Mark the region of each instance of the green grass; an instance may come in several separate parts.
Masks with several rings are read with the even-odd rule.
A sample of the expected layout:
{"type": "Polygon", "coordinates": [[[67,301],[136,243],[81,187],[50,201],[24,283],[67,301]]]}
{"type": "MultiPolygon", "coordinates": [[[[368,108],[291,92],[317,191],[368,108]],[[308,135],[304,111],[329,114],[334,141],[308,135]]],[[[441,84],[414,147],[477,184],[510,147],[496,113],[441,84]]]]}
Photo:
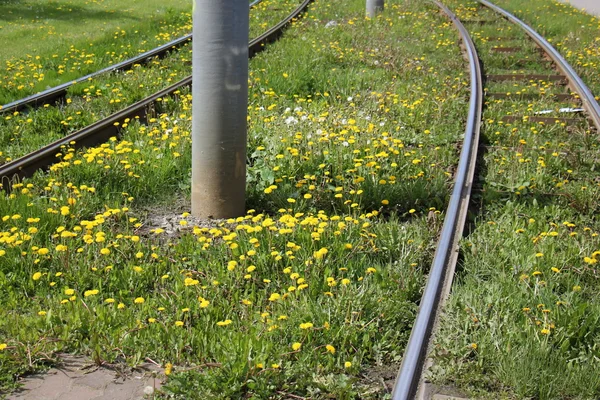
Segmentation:
{"type": "MultiPolygon", "coordinates": [[[[589,399],[600,396],[600,380],[595,372],[598,368],[597,345],[600,336],[596,326],[600,315],[600,304],[597,300],[598,283],[595,266],[600,254],[599,225],[597,219],[600,188],[597,167],[598,137],[586,120],[575,126],[521,122],[510,124],[500,122],[503,115],[530,115],[537,110],[558,107],[543,95],[537,100],[487,100],[482,135],[484,152],[480,169],[481,191],[474,196],[479,213],[461,247],[463,257],[433,353],[436,364],[430,375],[436,382],[457,386],[476,398],[589,399]]],[[[543,33],[560,35],[572,29],[582,40],[567,58],[580,60],[577,66],[592,87],[597,86],[597,78],[582,65],[594,62],[596,56],[592,53],[574,55],[578,50],[595,46],[597,29],[588,27],[590,18],[554,2],[538,0],[534,2],[498,1],[498,5],[509,7],[520,16],[530,16],[543,33]]],[[[526,84],[494,83],[490,91],[521,93],[552,93],[562,89],[547,83],[531,82],[526,84]]],[[[472,13],[473,2],[453,1],[453,5],[461,15],[472,13]]],[[[486,30],[506,30],[506,21],[498,25],[487,25],[486,30]]],[[[484,65],[495,65],[489,60],[493,55],[482,52],[484,65]]],[[[486,49],[490,43],[478,38],[478,47],[486,49]]]]}
{"type": "Polygon", "coordinates": [[[364,20],[364,1],[348,0],[341,6],[318,0],[305,18],[294,23],[283,38],[251,61],[249,121],[247,215],[226,221],[200,222],[188,218],[190,163],[190,94],[183,89],[175,99],[164,99],[146,127],[132,120],[123,131],[123,140],[80,151],[64,148],[55,167],[17,185],[0,197],[0,302],[4,305],[0,310],[0,381],[4,388],[15,387],[14,377],[44,367],[58,351],[84,353],[98,363],[120,361],[136,367],[147,356],[164,366],[164,393],[186,398],[285,398],[289,394],[319,398],[386,398],[388,394],[378,378],[367,378],[377,367],[396,372],[434,249],[434,240],[451,185],[452,166],[456,164],[465,115],[468,86],[454,31],[432,6],[415,0],[391,5],[378,20],[364,20]],[[167,213],[182,231],[173,235],[152,224],[150,214],[167,213]]]}
{"type": "Polygon", "coordinates": [[[52,86],[63,83],[99,69],[134,56],[191,31],[191,8],[189,2],[180,0],[157,1],[149,0],[136,4],[113,0],[23,1],[4,1],[0,3],[4,17],[0,22],[0,33],[3,39],[0,45],[0,104],[5,104],[52,86]]]}
{"type": "MultiPolygon", "coordinates": [[[[75,79],[103,68],[130,58],[192,32],[190,0],[171,0],[165,1],[147,0],[143,2],[131,3],[108,0],[79,0],[40,2],[24,0],[0,2],[6,18],[0,21],[0,34],[3,38],[0,48],[0,106],[43,90],[75,79]]],[[[277,0],[264,0],[251,11],[251,25],[250,38],[257,36],[273,24],[264,18],[265,11],[280,11],[266,13],[278,21],[289,11],[289,2],[277,0]]]]}
{"type": "MultiPolygon", "coordinates": [[[[0,118],[0,159],[5,162],[22,156],[114,113],[190,75],[191,71],[191,45],[186,45],[162,59],[150,61],[147,65],[137,65],[128,71],[101,75],[84,83],[72,86],[68,91],[66,102],[25,112],[16,112],[0,118]]],[[[298,4],[298,0],[264,1],[251,11],[250,35],[256,37],[288,15],[298,4]]]]}

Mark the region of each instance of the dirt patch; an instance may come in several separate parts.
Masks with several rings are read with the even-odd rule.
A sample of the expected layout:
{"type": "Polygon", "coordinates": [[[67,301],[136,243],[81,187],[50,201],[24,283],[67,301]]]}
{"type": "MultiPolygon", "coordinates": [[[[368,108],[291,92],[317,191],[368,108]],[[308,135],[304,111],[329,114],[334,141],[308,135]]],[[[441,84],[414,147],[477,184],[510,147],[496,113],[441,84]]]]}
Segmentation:
{"type": "Polygon", "coordinates": [[[361,386],[368,387],[369,389],[367,393],[363,392],[363,396],[369,394],[373,395],[377,393],[390,394],[392,393],[395,381],[401,364],[391,364],[389,365],[373,366],[366,371],[362,376],[360,382],[361,386]]]}
{"type": "Polygon", "coordinates": [[[184,234],[192,232],[194,227],[205,228],[216,228],[221,227],[228,222],[224,219],[204,219],[195,217],[190,214],[190,206],[189,199],[183,198],[177,198],[171,203],[167,204],[163,204],[145,208],[140,211],[142,226],[136,230],[136,233],[142,236],[147,236],[155,233],[157,229],[162,230],[161,234],[164,239],[177,238],[184,234]]]}

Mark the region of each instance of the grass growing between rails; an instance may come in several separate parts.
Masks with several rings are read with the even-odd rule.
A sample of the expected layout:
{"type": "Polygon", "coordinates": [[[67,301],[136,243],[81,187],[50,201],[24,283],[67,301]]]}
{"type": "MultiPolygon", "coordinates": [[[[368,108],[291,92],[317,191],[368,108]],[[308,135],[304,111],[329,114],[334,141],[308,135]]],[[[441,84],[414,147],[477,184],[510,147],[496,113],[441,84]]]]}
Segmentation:
{"type": "MultiPolygon", "coordinates": [[[[600,397],[600,380],[596,372],[599,366],[598,353],[600,306],[596,295],[599,289],[596,265],[600,259],[600,225],[597,218],[599,208],[600,176],[597,170],[599,137],[586,121],[577,126],[524,122],[502,123],[501,118],[509,113],[528,115],[545,99],[541,96],[540,100],[488,100],[484,114],[483,139],[485,145],[481,173],[482,191],[475,199],[480,212],[471,231],[461,244],[463,258],[434,350],[435,368],[431,374],[436,382],[458,386],[478,398],[592,399],[600,397]]],[[[459,15],[467,15],[475,4],[455,1],[453,5],[459,15]]],[[[553,25],[566,24],[580,15],[561,15],[553,25]]],[[[551,88],[550,84],[538,83],[538,88],[551,88]]],[[[537,7],[550,3],[539,1],[537,7]]],[[[477,47],[486,47],[480,41],[477,47]]]]}
{"type": "Polygon", "coordinates": [[[0,4],[3,16],[0,20],[0,36],[2,40],[0,46],[0,105],[22,98],[52,86],[69,81],[139,54],[191,31],[191,6],[189,2],[170,0],[165,1],[147,0],[142,3],[121,2],[114,0],[93,1],[89,0],[47,1],[5,1],[0,4]]]}
{"type": "Polygon", "coordinates": [[[179,230],[151,223],[144,210],[151,205],[175,201],[171,193],[189,196],[191,95],[182,89],[176,99],[165,99],[146,127],[131,120],[121,139],[79,152],[66,147],[51,170],[19,184],[0,198],[0,364],[0,382],[5,389],[16,386],[15,377],[52,363],[56,351],[85,353],[97,362],[120,362],[135,367],[148,356],[164,367],[164,394],[184,398],[285,398],[289,395],[317,398],[385,398],[389,393],[374,370],[383,367],[395,375],[416,309],[441,223],[464,125],[468,84],[453,29],[432,6],[413,0],[390,6],[377,20],[364,20],[364,2],[351,0],[339,6],[317,0],[306,17],[294,23],[284,37],[251,62],[250,85],[247,216],[202,224],[181,211],[172,218],[179,230]]]}
{"type": "Polygon", "coordinates": [[[600,65],[600,51],[597,44],[600,39],[600,19],[584,12],[568,4],[550,0],[542,0],[527,2],[515,0],[496,0],[494,3],[512,13],[531,26],[551,43],[567,60],[584,80],[594,94],[600,93],[600,78],[597,72],[600,65]]]}
{"type": "MultiPolygon", "coordinates": [[[[63,2],[41,2],[25,1],[8,3],[2,7],[6,20],[0,20],[0,36],[3,40],[0,46],[0,106],[46,89],[72,80],[125,60],[190,33],[192,29],[191,2],[178,0],[160,1],[146,0],[142,3],[128,3],[111,0],[96,1],[86,0],[70,0],[63,2]]],[[[272,15],[276,23],[288,13],[289,0],[263,0],[250,11],[251,24],[250,37],[257,36],[273,24],[271,20],[265,19],[265,14],[272,15]]]]}
{"type": "MultiPolygon", "coordinates": [[[[16,112],[0,117],[0,162],[7,162],[18,158],[112,114],[190,75],[191,71],[191,43],[161,59],[155,59],[144,65],[137,64],[129,71],[106,74],[69,88],[65,103],[22,112],[16,112]]],[[[251,10],[251,18],[250,33],[251,37],[258,37],[269,27],[277,24],[299,5],[298,0],[281,0],[276,2],[272,1],[264,1],[251,10]]]]}

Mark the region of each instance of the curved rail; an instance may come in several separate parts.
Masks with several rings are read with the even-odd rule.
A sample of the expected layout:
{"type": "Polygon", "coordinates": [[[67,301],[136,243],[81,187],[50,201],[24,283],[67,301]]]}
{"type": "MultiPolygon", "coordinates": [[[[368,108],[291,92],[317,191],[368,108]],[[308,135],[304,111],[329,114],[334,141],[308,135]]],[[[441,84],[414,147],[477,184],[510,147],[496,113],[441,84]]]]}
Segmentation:
{"type": "MultiPolygon", "coordinates": [[[[158,99],[172,94],[183,87],[192,85],[192,76],[188,76],[182,80],[130,106],[112,115],[24,156],[20,158],[0,166],[0,187],[8,190],[15,178],[21,178],[30,176],[38,170],[43,169],[57,162],[56,154],[61,152],[61,146],[68,146],[72,141],[75,147],[93,146],[106,141],[111,137],[119,135],[120,131],[119,127],[127,119],[139,118],[143,120],[158,99]]],[[[313,0],[304,0],[294,11],[276,25],[249,43],[249,57],[252,57],[263,50],[266,44],[273,42],[281,35],[285,27],[302,14],[313,0]]]]}
{"type": "MultiPolygon", "coordinates": [[[[192,34],[188,34],[165,44],[143,53],[137,56],[86,75],[69,82],[47,89],[43,91],[15,101],[0,106],[0,113],[10,113],[24,109],[28,107],[37,107],[55,101],[60,98],[65,96],[68,88],[76,84],[84,82],[97,76],[105,73],[128,70],[135,64],[143,64],[155,57],[163,57],[171,50],[181,47],[192,40],[192,34]]],[[[252,8],[263,0],[255,0],[248,6],[252,8]]]]}
{"type": "Polygon", "coordinates": [[[411,399],[415,396],[421,377],[430,337],[437,317],[437,312],[440,301],[449,290],[458,255],[458,241],[464,229],[474,176],[481,123],[483,96],[483,80],[476,48],[466,29],[454,14],[444,5],[438,1],[433,2],[450,18],[459,32],[469,59],[470,68],[471,90],[468,116],[464,139],[453,190],[425,290],[422,296],[417,317],[413,326],[408,344],[405,350],[401,367],[393,391],[392,400],[404,400],[411,399]]]}
{"type": "Polygon", "coordinates": [[[548,54],[560,70],[567,78],[572,89],[579,94],[583,106],[588,113],[598,131],[600,132],[600,107],[594,96],[590,90],[573,68],[559,52],[543,37],[528,25],[514,15],[490,2],[486,0],[477,0],[482,4],[505,17],[511,22],[522,28],[532,40],[548,54]]]}

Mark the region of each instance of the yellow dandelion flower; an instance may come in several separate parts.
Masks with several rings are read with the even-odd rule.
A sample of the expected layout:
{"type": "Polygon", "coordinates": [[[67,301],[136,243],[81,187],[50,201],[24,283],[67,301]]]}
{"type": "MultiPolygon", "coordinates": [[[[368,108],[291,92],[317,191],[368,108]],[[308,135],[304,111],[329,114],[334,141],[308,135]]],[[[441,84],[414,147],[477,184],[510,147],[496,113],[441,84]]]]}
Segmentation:
{"type": "Polygon", "coordinates": [[[336,350],[334,346],[330,345],[326,345],[326,350],[332,354],[335,354],[336,350]]]}
{"type": "Polygon", "coordinates": [[[41,272],[37,272],[33,274],[32,279],[35,281],[39,280],[42,276],[42,273],[41,272]]]}
{"type": "Polygon", "coordinates": [[[298,351],[301,348],[302,344],[298,342],[296,342],[292,344],[292,348],[294,351],[298,351]]]}
{"type": "Polygon", "coordinates": [[[189,286],[198,285],[199,283],[199,281],[188,277],[189,278],[185,278],[184,283],[185,286],[189,286]]]}
{"type": "Polygon", "coordinates": [[[232,322],[233,321],[228,319],[223,321],[218,321],[217,324],[219,326],[226,326],[232,323],[232,322]]]}
{"type": "Polygon", "coordinates": [[[134,301],[135,304],[143,304],[145,301],[146,300],[142,297],[137,297],[134,301]]]}
{"type": "Polygon", "coordinates": [[[270,295],[269,300],[270,301],[274,302],[275,301],[279,300],[281,297],[281,295],[277,293],[274,293],[270,295]]]}
{"type": "Polygon", "coordinates": [[[344,367],[346,368],[350,368],[352,365],[353,364],[349,361],[347,361],[344,363],[344,367]]]}

